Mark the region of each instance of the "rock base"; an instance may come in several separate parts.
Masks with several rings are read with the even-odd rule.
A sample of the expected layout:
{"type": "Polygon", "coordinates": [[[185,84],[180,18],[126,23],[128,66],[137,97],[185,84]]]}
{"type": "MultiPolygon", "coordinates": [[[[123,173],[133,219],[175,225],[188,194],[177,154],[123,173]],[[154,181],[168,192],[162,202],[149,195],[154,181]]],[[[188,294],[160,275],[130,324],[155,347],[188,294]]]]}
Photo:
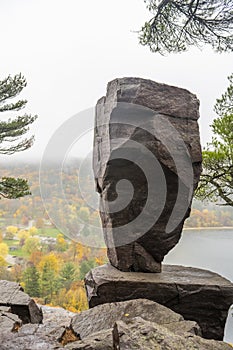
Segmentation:
{"type": "Polygon", "coordinates": [[[86,277],[85,282],[90,308],[100,304],[143,298],[155,301],[167,307],[180,314],[187,320],[192,320],[197,322],[201,328],[202,333],[205,338],[211,339],[222,340],[228,310],[233,301],[233,285],[231,282],[217,274],[206,270],[188,267],[172,265],[163,265],[163,273],[147,273],[121,272],[109,264],[91,270],[86,277]]]}

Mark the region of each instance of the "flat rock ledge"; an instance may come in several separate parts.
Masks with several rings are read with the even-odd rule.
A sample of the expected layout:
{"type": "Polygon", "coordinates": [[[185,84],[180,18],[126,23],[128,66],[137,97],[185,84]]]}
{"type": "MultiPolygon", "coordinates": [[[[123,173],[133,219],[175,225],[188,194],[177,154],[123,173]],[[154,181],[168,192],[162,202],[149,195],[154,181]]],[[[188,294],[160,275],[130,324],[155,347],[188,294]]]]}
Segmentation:
{"type": "Polygon", "coordinates": [[[163,265],[163,273],[146,273],[122,272],[107,263],[90,271],[87,275],[85,281],[89,304],[91,308],[97,305],[128,300],[143,298],[154,301],[167,307],[183,316],[185,320],[197,321],[201,329],[203,337],[208,339],[223,340],[224,328],[229,307],[233,302],[233,285],[230,281],[215,273],[205,270],[188,267],[172,265],[163,265]]]}

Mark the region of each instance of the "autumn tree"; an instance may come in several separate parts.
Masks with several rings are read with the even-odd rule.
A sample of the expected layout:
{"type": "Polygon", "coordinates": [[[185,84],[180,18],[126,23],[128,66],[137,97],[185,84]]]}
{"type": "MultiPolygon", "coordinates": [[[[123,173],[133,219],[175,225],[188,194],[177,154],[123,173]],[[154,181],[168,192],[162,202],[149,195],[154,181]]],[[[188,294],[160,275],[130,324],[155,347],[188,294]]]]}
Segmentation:
{"type": "Polygon", "coordinates": [[[41,279],[40,277],[41,285],[41,294],[45,299],[45,303],[51,302],[59,287],[59,282],[58,275],[60,268],[60,263],[61,263],[58,258],[53,252],[49,254],[42,257],[40,262],[38,265],[38,269],[40,273],[41,279]]]}
{"type": "Polygon", "coordinates": [[[91,249],[80,242],[71,241],[70,248],[70,249],[73,259],[74,262],[79,262],[83,260],[83,259],[88,260],[90,255],[91,249]]]}
{"type": "MultiPolygon", "coordinates": [[[[29,125],[33,123],[37,117],[25,113],[23,116],[17,116],[13,119],[11,118],[6,121],[0,121],[0,154],[9,155],[26,150],[32,146],[34,138],[33,136],[28,138],[21,138],[29,131],[29,125]]],[[[18,74],[13,77],[9,76],[3,80],[0,81],[0,112],[2,113],[17,112],[25,107],[28,101],[21,99],[15,102],[10,102],[10,100],[18,96],[27,85],[26,80],[21,74],[18,74]]],[[[27,180],[21,178],[3,177],[0,180],[0,198],[6,198],[10,199],[17,198],[30,194],[29,188],[27,180]]]]}
{"type": "Polygon", "coordinates": [[[70,311],[75,312],[80,312],[87,309],[88,308],[88,304],[85,290],[84,285],[82,281],[78,281],[73,283],[68,291],[65,288],[61,289],[55,299],[53,304],[62,306],[64,308],[70,311]]]}
{"type": "Polygon", "coordinates": [[[18,228],[15,226],[11,226],[13,225],[9,226],[6,228],[6,232],[5,237],[6,239],[13,240],[18,231],[18,228]]]}
{"type": "Polygon", "coordinates": [[[7,244],[5,243],[0,243],[0,256],[4,258],[7,256],[9,249],[7,244]]]}
{"type": "Polygon", "coordinates": [[[28,238],[27,238],[23,247],[23,249],[26,253],[31,254],[35,251],[39,251],[40,249],[40,240],[36,237],[30,237],[28,238]]]}
{"type": "Polygon", "coordinates": [[[215,110],[219,117],[215,118],[211,126],[214,134],[211,141],[207,146],[203,153],[203,171],[198,189],[196,195],[200,199],[207,199],[213,201],[221,200],[220,204],[224,205],[233,206],[233,73],[229,78],[230,85],[220,99],[218,99],[215,106],[215,110]]]}
{"type": "Polygon", "coordinates": [[[139,39],[141,44],[148,46],[152,52],[157,52],[161,54],[186,51],[191,46],[195,46],[199,47],[204,44],[210,45],[216,52],[233,51],[233,4],[232,0],[185,0],[144,0],[149,10],[152,14],[152,18],[144,24],[141,30],[139,39]]]}
{"type": "Polygon", "coordinates": [[[66,250],[68,248],[68,244],[65,239],[63,235],[64,234],[59,233],[57,236],[56,241],[56,250],[61,251],[61,252],[66,250]]]}
{"type": "Polygon", "coordinates": [[[50,253],[50,254],[43,256],[42,257],[38,266],[39,270],[42,272],[43,269],[45,264],[47,264],[50,268],[50,269],[54,271],[56,275],[58,274],[60,267],[60,263],[58,257],[54,253],[50,253]]]}
{"type": "Polygon", "coordinates": [[[25,243],[25,242],[30,236],[29,232],[26,230],[20,230],[19,232],[18,230],[17,236],[20,241],[19,244],[22,247],[25,243]]]}
{"type": "Polygon", "coordinates": [[[29,228],[28,231],[31,236],[37,235],[38,233],[38,229],[34,226],[33,226],[29,228]]]}

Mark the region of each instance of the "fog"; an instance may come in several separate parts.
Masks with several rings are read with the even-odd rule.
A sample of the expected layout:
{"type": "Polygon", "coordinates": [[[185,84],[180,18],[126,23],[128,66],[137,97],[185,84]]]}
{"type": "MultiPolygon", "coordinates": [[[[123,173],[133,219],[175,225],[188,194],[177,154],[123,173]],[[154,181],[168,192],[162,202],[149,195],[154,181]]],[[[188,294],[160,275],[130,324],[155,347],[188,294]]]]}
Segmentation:
{"type": "MultiPolygon", "coordinates": [[[[107,82],[117,77],[132,76],[146,78],[186,88],[197,95],[201,102],[200,113],[201,140],[204,145],[210,139],[211,133],[209,126],[214,116],[213,107],[216,98],[222,95],[227,86],[227,76],[231,75],[233,54],[216,54],[207,47],[202,50],[192,49],[185,53],[179,54],[171,54],[164,57],[150,52],[148,48],[139,45],[137,32],[146,20],[151,17],[146,8],[143,0],[121,0],[117,1],[109,0],[92,1],[62,0],[39,1],[33,0],[1,0],[0,7],[1,53],[0,67],[1,79],[10,74],[23,73],[27,79],[28,85],[21,95],[29,100],[25,112],[38,114],[39,118],[31,128],[31,132],[35,134],[36,140],[34,146],[26,152],[8,157],[12,161],[19,158],[29,161],[36,158],[40,159],[48,142],[56,129],[72,116],[88,108],[93,107],[98,99],[105,94],[107,82]]],[[[86,149],[92,148],[91,133],[89,139],[83,142],[79,155],[85,154],[86,149]]],[[[3,117],[9,118],[9,113],[3,117]]]]}

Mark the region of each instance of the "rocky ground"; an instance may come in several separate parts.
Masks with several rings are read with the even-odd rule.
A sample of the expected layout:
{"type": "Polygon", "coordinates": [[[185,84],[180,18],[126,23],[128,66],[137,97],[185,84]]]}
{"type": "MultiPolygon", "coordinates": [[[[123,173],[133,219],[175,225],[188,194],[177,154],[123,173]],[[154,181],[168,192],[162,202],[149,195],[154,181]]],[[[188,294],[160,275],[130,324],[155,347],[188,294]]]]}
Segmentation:
{"type": "Polygon", "coordinates": [[[121,302],[103,304],[78,314],[72,313],[61,308],[54,308],[36,305],[32,299],[24,293],[21,287],[16,283],[0,281],[0,350],[43,350],[66,349],[73,350],[77,349],[90,350],[143,350],[151,349],[160,350],[195,350],[222,350],[233,349],[230,345],[219,341],[202,339],[199,325],[193,321],[185,321],[182,316],[155,302],[144,299],[139,299],[121,302]]]}

